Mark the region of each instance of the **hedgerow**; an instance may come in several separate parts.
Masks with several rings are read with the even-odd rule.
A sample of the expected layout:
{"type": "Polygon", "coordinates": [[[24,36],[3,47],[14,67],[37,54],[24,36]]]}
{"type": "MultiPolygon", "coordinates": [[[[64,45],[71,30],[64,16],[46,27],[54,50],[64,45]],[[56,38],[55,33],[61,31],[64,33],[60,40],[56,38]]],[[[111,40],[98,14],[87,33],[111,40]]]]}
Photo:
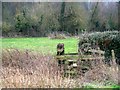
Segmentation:
{"type": "Polygon", "coordinates": [[[120,65],[120,59],[119,61],[120,57],[120,32],[118,31],[107,31],[103,32],[97,32],[85,34],[80,38],[79,44],[79,48],[81,48],[81,46],[85,45],[87,43],[91,44],[89,46],[93,48],[97,47],[96,46],[100,47],[100,49],[105,51],[105,58],[107,61],[111,60],[111,50],[114,50],[116,58],[117,63],[119,63],[120,65]]]}

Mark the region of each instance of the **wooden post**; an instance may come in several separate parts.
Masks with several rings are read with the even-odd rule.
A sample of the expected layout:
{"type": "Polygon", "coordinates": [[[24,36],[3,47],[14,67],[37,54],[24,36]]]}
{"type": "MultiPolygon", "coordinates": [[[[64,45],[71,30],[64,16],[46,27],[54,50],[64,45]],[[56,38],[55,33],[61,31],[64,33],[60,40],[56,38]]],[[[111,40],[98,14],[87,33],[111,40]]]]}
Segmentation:
{"type": "Polygon", "coordinates": [[[115,54],[114,50],[111,50],[112,54],[112,58],[113,66],[113,71],[118,71],[118,66],[116,64],[116,60],[115,62],[116,58],[115,60],[115,54]]]}
{"type": "Polygon", "coordinates": [[[114,50],[111,50],[112,54],[112,59],[113,65],[116,65],[115,58],[115,54],[114,50]]]}
{"type": "MultiPolygon", "coordinates": [[[[99,55],[97,56],[101,57],[101,54],[99,46],[98,49],[98,53],[99,55]]],[[[102,63],[102,59],[99,59],[99,63],[101,64],[102,63]]]]}

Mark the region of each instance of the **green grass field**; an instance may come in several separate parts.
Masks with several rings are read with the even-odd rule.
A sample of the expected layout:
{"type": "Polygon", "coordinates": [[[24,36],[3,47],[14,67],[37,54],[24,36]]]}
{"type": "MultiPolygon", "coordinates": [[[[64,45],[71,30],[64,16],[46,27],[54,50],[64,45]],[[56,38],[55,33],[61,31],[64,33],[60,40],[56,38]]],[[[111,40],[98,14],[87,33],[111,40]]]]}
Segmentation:
{"type": "Polygon", "coordinates": [[[58,39],[50,39],[46,37],[44,38],[3,38],[2,41],[2,49],[16,48],[17,49],[23,50],[27,49],[40,52],[43,53],[57,54],[56,53],[56,45],[59,43],[64,43],[65,45],[65,53],[76,52],[77,52],[78,44],[78,39],[76,38],[58,39]]]}

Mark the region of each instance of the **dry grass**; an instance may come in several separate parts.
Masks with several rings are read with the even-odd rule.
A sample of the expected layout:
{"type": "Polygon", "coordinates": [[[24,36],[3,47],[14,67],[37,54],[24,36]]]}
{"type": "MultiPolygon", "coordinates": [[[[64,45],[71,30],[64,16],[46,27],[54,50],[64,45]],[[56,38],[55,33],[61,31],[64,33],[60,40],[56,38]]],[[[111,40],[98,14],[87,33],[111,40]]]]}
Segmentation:
{"type": "MultiPolygon", "coordinates": [[[[60,71],[58,67],[56,62],[55,62],[53,57],[49,55],[42,55],[38,53],[27,51],[29,50],[24,51],[20,51],[16,49],[12,50],[11,50],[5,49],[7,50],[3,50],[2,57],[2,67],[1,71],[2,87],[5,87],[10,88],[8,87],[15,88],[13,87],[20,88],[32,88],[36,87],[47,88],[69,88],[78,87],[82,87],[86,85],[86,83],[91,83],[94,81],[100,83],[101,83],[102,86],[105,86],[105,82],[108,81],[110,81],[116,84],[117,84],[118,77],[118,69],[116,69],[116,66],[112,66],[111,69],[103,64],[98,65],[94,68],[86,73],[85,76],[80,76],[77,78],[69,78],[71,77],[66,78],[62,76],[63,71],[60,71]]],[[[107,83],[106,85],[108,85],[107,83]]]]}
{"type": "Polygon", "coordinates": [[[50,39],[66,39],[67,37],[64,33],[52,32],[54,33],[49,33],[48,36],[50,39]]]}
{"type": "Polygon", "coordinates": [[[119,79],[118,75],[119,71],[117,66],[112,66],[110,67],[102,63],[102,64],[99,65],[94,67],[93,69],[88,71],[85,75],[86,80],[88,80],[90,82],[95,81],[93,82],[97,82],[103,86],[109,85],[109,86],[113,84],[114,82],[114,84],[118,84],[118,79],[119,79]]]}
{"type": "Polygon", "coordinates": [[[28,87],[32,87],[51,88],[67,87],[71,87],[75,86],[72,79],[67,78],[63,78],[61,73],[62,73],[62,71],[60,72],[58,68],[56,63],[54,61],[53,57],[49,56],[50,55],[46,56],[36,53],[33,53],[28,51],[22,52],[24,51],[12,50],[3,50],[2,61],[2,67],[1,71],[2,77],[2,87],[11,87],[11,88],[15,87],[19,88],[19,87],[23,88],[28,87]]]}

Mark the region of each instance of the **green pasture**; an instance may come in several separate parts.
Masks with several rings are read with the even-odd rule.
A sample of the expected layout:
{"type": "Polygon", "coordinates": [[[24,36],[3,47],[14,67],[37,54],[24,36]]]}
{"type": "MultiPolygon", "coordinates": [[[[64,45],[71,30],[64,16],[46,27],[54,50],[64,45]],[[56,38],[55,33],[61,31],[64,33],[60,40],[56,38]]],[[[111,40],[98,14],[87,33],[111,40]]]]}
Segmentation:
{"type": "Polygon", "coordinates": [[[56,45],[59,43],[64,43],[65,45],[65,53],[76,52],[77,52],[78,45],[78,41],[80,41],[76,38],[73,38],[73,37],[65,39],[50,39],[46,37],[41,37],[43,38],[3,38],[2,41],[2,49],[9,49],[13,48],[23,50],[29,49],[27,50],[37,51],[39,52],[48,54],[48,53],[52,54],[56,54],[56,45]]]}

